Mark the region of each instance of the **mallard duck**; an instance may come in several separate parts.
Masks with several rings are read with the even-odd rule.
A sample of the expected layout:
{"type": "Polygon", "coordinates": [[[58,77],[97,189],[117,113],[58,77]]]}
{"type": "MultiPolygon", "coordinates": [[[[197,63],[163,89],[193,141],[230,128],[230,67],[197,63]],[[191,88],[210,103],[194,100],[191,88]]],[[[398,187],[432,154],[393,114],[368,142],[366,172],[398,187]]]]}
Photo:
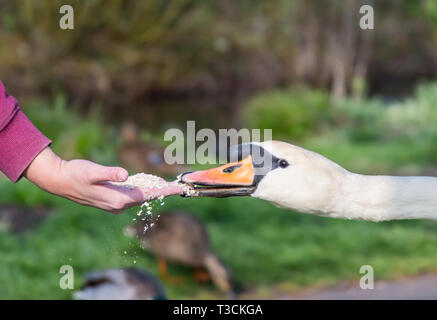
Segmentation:
{"type": "Polygon", "coordinates": [[[124,165],[128,168],[137,172],[144,172],[165,177],[173,177],[187,170],[186,167],[181,165],[168,165],[164,160],[164,148],[161,146],[153,142],[145,142],[141,140],[137,127],[131,123],[126,123],[122,126],[121,133],[121,145],[118,151],[118,155],[121,162],[124,165]]]}
{"type": "Polygon", "coordinates": [[[5,204],[0,206],[0,230],[3,229],[9,232],[16,233],[22,233],[27,231],[39,225],[50,213],[48,208],[42,207],[36,207],[32,208],[23,206],[13,205],[9,205],[5,204]]]}
{"type": "Polygon", "coordinates": [[[165,289],[161,283],[153,276],[146,271],[134,268],[126,268],[124,269],[112,269],[90,273],[86,276],[84,284],[80,291],[74,292],[74,298],[78,300],[151,300],[166,299],[166,294],[165,289]]]}
{"type": "Polygon", "coordinates": [[[157,255],[158,259],[158,270],[163,278],[171,279],[168,274],[167,261],[171,261],[185,265],[195,267],[194,276],[197,281],[204,281],[208,280],[210,275],[212,281],[222,290],[232,296],[230,272],[211,250],[209,239],[206,229],[203,223],[193,215],[186,212],[178,211],[161,213],[153,226],[149,228],[149,222],[140,220],[136,225],[128,227],[127,233],[131,235],[136,235],[145,249],[157,255]]]}
{"type": "Polygon", "coordinates": [[[185,173],[179,178],[183,182],[197,186],[193,195],[218,197],[237,196],[250,196],[268,201],[280,207],[327,217],[375,221],[403,219],[437,219],[437,177],[363,175],[350,172],[334,162],[317,153],[281,141],[269,141],[244,144],[233,147],[229,155],[238,161],[207,170],[185,173]]]}

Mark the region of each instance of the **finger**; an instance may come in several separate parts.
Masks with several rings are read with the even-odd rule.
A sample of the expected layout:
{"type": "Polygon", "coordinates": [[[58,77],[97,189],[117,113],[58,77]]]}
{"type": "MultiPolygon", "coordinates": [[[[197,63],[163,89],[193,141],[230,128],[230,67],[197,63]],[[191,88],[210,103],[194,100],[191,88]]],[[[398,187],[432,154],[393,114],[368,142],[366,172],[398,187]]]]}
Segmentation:
{"type": "Polygon", "coordinates": [[[176,182],[171,182],[173,183],[170,183],[165,187],[161,189],[161,194],[165,196],[176,195],[182,195],[184,192],[184,186],[176,182]]]}
{"type": "Polygon", "coordinates": [[[176,183],[169,183],[168,185],[160,188],[140,188],[144,193],[146,197],[147,201],[148,201],[162,197],[165,197],[173,195],[179,195],[183,194],[184,190],[183,186],[176,183]]]}
{"type": "Polygon", "coordinates": [[[96,183],[108,181],[117,182],[122,182],[126,181],[128,177],[128,173],[125,169],[118,167],[110,167],[102,166],[95,163],[88,171],[89,177],[92,183],[96,183]]]}
{"type": "Polygon", "coordinates": [[[129,208],[140,204],[146,201],[146,196],[139,188],[131,189],[123,186],[119,186],[104,182],[100,185],[95,185],[96,198],[98,198],[98,203],[100,203],[96,206],[101,208],[112,213],[120,213],[129,208]]]}
{"type": "Polygon", "coordinates": [[[106,189],[101,189],[107,191],[103,195],[107,201],[111,202],[113,199],[118,200],[122,199],[123,201],[138,204],[142,203],[147,200],[145,193],[139,188],[132,188],[121,185],[116,185],[109,183],[104,182],[101,186],[106,189]]]}
{"type": "Polygon", "coordinates": [[[150,201],[162,197],[166,197],[171,195],[182,194],[184,190],[182,186],[176,183],[170,183],[166,186],[161,188],[130,188],[125,186],[115,185],[108,182],[97,186],[97,194],[101,202],[105,204],[105,207],[110,208],[105,210],[115,213],[119,213],[129,208],[143,203],[146,201],[150,201]]]}

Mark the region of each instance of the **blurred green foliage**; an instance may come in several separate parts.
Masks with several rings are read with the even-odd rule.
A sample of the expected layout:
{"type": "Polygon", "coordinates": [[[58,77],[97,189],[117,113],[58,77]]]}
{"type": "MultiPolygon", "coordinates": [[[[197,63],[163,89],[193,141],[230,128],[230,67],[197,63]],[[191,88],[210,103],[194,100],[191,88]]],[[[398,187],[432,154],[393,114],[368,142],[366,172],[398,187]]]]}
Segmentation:
{"type": "Polygon", "coordinates": [[[437,122],[437,87],[436,83],[429,83],[418,86],[413,96],[401,101],[386,101],[377,98],[369,99],[347,99],[338,103],[336,107],[336,118],[341,119],[334,128],[339,128],[344,127],[345,133],[351,141],[360,142],[372,141],[382,143],[402,139],[413,143],[414,140],[427,140],[431,148],[433,144],[433,140],[437,133],[437,128],[435,125],[437,122]]]}
{"type": "Polygon", "coordinates": [[[60,93],[54,97],[53,101],[48,101],[45,99],[34,99],[23,107],[26,114],[32,121],[47,137],[53,141],[52,149],[67,159],[78,158],[86,158],[106,164],[114,163],[118,138],[117,132],[110,126],[104,126],[99,115],[101,112],[99,106],[93,107],[93,112],[82,118],[78,112],[78,107],[67,103],[65,95],[60,93]]]}
{"type": "Polygon", "coordinates": [[[100,98],[107,104],[124,105],[128,102],[144,101],[145,97],[173,94],[179,97],[196,94],[227,95],[231,97],[283,84],[305,83],[328,90],[340,67],[347,69],[346,89],[357,94],[362,94],[369,80],[366,75],[367,66],[372,70],[372,82],[383,81],[387,70],[415,78],[435,75],[435,62],[434,50],[437,31],[435,19],[437,10],[433,0],[403,1],[378,0],[372,3],[375,8],[377,27],[372,38],[365,42],[358,28],[358,7],[370,1],[352,0],[353,6],[349,7],[341,0],[324,1],[276,0],[271,1],[261,0],[222,1],[204,0],[150,0],[146,1],[118,0],[111,1],[93,0],[85,1],[69,0],[75,11],[75,30],[65,31],[59,28],[60,8],[64,1],[58,0],[37,1],[29,0],[12,1],[0,0],[0,75],[10,88],[31,93],[46,93],[56,85],[83,104],[100,98]],[[332,57],[337,56],[341,48],[354,54],[350,57],[338,57],[345,66],[337,66],[332,57]],[[353,24],[345,29],[339,23],[347,16],[354,16],[353,24]],[[346,30],[351,30],[353,38],[350,48],[345,48],[346,30]],[[359,52],[365,50],[367,45],[372,59],[360,58],[359,52]],[[361,72],[355,73],[355,60],[360,62],[361,72]],[[397,28],[398,21],[403,21],[402,28],[397,28]]]}
{"type": "Polygon", "coordinates": [[[358,98],[349,98],[334,102],[327,94],[319,91],[307,89],[276,90],[271,92],[263,93],[255,97],[245,106],[243,119],[246,125],[251,128],[272,129],[275,139],[301,140],[306,137],[319,135],[330,132],[356,143],[369,142],[378,142],[382,143],[399,139],[404,139],[411,142],[415,139],[427,140],[432,148],[437,131],[437,83],[429,83],[420,85],[416,90],[414,96],[401,101],[385,101],[381,98],[362,99],[358,98]]]}
{"type": "MultiPolygon", "coordinates": [[[[329,91],[335,69],[332,58],[343,51],[349,28],[343,28],[341,22],[350,12],[344,1],[259,0],[223,1],[203,0],[160,0],[68,1],[75,9],[75,31],[62,31],[59,27],[59,9],[66,1],[0,0],[0,77],[10,92],[19,98],[36,94],[37,98],[21,104],[25,113],[53,142],[53,149],[65,158],[83,157],[105,164],[115,164],[118,132],[101,119],[110,111],[97,105],[95,101],[103,101],[105,106],[118,105],[119,118],[136,106],[131,101],[144,102],[144,97],[175,94],[179,99],[194,92],[230,97],[277,86],[294,89],[277,89],[259,94],[246,104],[242,113],[245,127],[273,129],[273,138],[293,142],[325,155],[351,171],[373,174],[425,174],[437,168],[437,83],[424,84],[408,99],[396,101],[363,97],[381,82],[389,84],[402,76],[431,78],[435,73],[435,55],[437,6],[435,0],[401,1],[378,0],[374,2],[377,19],[371,60],[371,79],[362,74],[354,75],[354,63],[358,55],[339,60],[345,63],[336,70],[349,69],[351,83],[344,84],[354,95],[342,100],[332,100],[329,91]],[[319,89],[305,89],[303,83],[319,89]]],[[[346,279],[358,279],[361,264],[371,264],[377,271],[377,278],[391,277],[437,271],[436,223],[429,221],[411,221],[380,223],[332,220],[282,210],[256,199],[183,199],[176,197],[166,200],[166,206],[154,210],[181,209],[193,212],[205,221],[215,250],[231,268],[237,281],[248,291],[257,292],[267,288],[266,298],[283,288],[288,292],[305,285],[330,284],[346,279]]],[[[125,236],[122,229],[136,217],[135,208],[114,216],[52,196],[23,180],[13,187],[9,181],[0,180],[2,202],[30,206],[49,205],[53,213],[43,224],[24,235],[15,235],[0,229],[0,298],[71,298],[71,292],[59,289],[59,266],[73,264],[76,274],[76,290],[86,272],[114,267],[132,266],[144,268],[156,274],[156,258],[142,251],[138,242],[125,236]]],[[[190,270],[173,265],[171,270],[187,275],[185,286],[167,284],[170,298],[206,298],[219,296],[212,286],[196,284],[188,277],[190,270]]],[[[363,39],[354,34],[350,52],[362,52],[363,39]]],[[[148,109],[145,114],[155,122],[160,122],[148,109]]]]}
{"type": "MultiPolygon", "coordinates": [[[[166,200],[165,206],[155,205],[154,213],[164,213],[166,209],[186,210],[197,215],[205,222],[211,237],[213,249],[231,268],[235,278],[252,297],[270,298],[282,290],[286,295],[306,285],[328,285],[347,279],[357,281],[361,264],[371,264],[377,271],[377,280],[437,271],[436,223],[429,221],[406,221],[378,223],[329,219],[282,210],[260,200],[248,198],[212,199],[184,199],[175,197],[166,200]]],[[[136,266],[157,274],[156,258],[144,252],[137,240],[125,237],[123,229],[136,215],[136,209],[127,210],[123,215],[114,216],[49,195],[26,181],[21,181],[11,189],[11,183],[2,179],[0,186],[3,202],[29,206],[50,205],[52,213],[43,224],[24,235],[14,235],[0,229],[0,298],[71,298],[71,292],[59,289],[59,266],[69,264],[74,267],[77,290],[86,272],[115,267],[136,266]]],[[[257,98],[248,107],[270,110],[273,114],[278,103],[281,117],[293,117],[295,108],[307,126],[308,119],[315,119],[317,125],[309,124],[311,128],[327,127],[323,130],[314,129],[302,136],[302,146],[321,153],[350,170],[363,173],[377,174],[381,173],[418,174],[430,168],[435,169],[436,155],[435,112],[436,84],[427,84],[418,88],[415,96],[400,102],[385,103],[377,99],[370,101],[353,99],[343,104],[331,104],[322,92],[314,93],[308,90],[276,91],[257,98]],[[325,123],[314,112],[326,108],[325,101],[333,109],[336,116],[325,123]],[[315,105],[306,109],[305,101],[315,105]],[[369,132],[373,123],[375,134],[369,132]],[[304,98],[313,94],[315,98],[304,98]],[[302,114],[308,110],[310,115],[302,114]]],[[[54,98],[54,111],[41,100],[27,104],[25,110],[41,129],[54,139],[54,148],[61,152],[72,152],[86,156],[105,146],[113,159],[114,142],[105,125],[96,118],[83,119],[66,102],[61,94],[54,98]]],[[[211,285],[200,285],[190,278],[191,270],[180,266],[171,264],[171,273],[184,276],[184,285],[166,284],[170,298],[222,298],[221,294],[211,285]]],[[[282,139],[289,141],[300,135],[301,131],[290,131],[280,122],[281,135],[291,135],[282,139]]]]}
{"type": "Polygon", "coordinates": [[[315,134],[332,121],[332,106],[329,95],[324,92],[300,88],[292,90],[277,90],[259,95],[250,101],[244,110],[244,120],[246,125],[252,128],[272,129],[275,137],[278,139],[300,139],[315,134]]]}

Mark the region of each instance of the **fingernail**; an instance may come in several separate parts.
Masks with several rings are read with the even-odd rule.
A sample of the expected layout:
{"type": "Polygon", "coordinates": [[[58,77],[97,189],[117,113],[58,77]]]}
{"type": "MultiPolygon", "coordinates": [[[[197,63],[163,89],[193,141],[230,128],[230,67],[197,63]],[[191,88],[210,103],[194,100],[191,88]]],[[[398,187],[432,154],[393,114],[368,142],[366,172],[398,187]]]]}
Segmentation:
{"type": "Polygon", "coordinates": [[[125,170],[123,169],[118,172],[118,177],[120,181],[125,181],[128,177],[128,172],[125,170]]]}

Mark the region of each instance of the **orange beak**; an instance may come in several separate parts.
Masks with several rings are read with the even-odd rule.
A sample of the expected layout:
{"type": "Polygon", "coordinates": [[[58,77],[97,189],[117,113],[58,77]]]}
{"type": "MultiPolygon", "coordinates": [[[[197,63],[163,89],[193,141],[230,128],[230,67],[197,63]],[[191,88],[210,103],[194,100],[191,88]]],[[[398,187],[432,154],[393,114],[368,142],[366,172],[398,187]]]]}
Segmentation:
{"type": "Polygon", "coordinates": [[[254,181],[255,176],[252,161],[252,156],[250,155],[241,161],[234,163],[230,163],[215,168],[199,171],[184,173],[181,177],[181,181],[186,183],[198,185],[222,187],[245,186],[252,186],[254,181]]]}

